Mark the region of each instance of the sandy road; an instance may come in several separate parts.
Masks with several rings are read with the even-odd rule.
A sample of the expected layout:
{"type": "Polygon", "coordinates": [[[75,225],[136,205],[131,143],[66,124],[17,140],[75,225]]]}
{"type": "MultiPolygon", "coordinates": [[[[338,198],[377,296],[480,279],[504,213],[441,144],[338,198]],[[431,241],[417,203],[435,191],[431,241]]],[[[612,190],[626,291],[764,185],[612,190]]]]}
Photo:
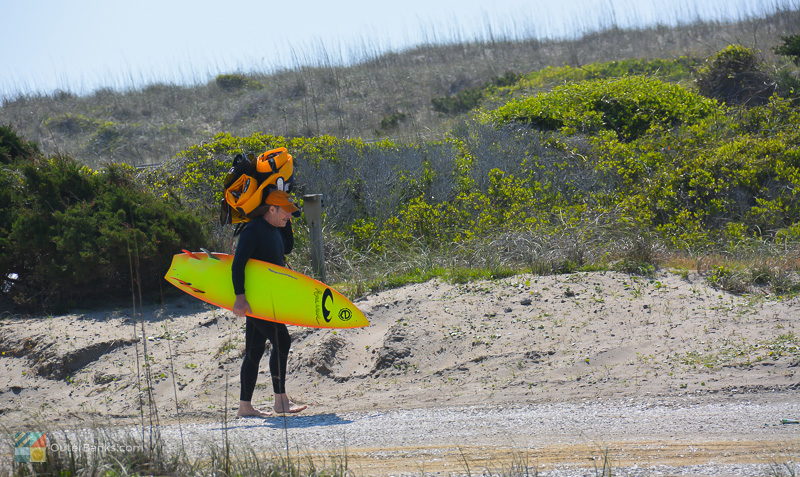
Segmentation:
{"type": "MultiPolygon", "coordinates": [[[[800,401],[796,394],[778,393],[692,402],[690,397],[490,407],[425,408],[375,412],[353,412],[236,420],[228,422],[227,433],[235,447],[251,447],[258,452],[285,454],[287,439],[291,455],[316,456],[330,461],[347,457],[348,468],[358,475],[455,475],[471,473],[521,471],[524,467],[541,475],[595,475],[594,467],[609,459],[616,475],[792,475],[800,470],[800,425],[781,424],[781,419],[800,415],[800,401]]],[[[222,440],[226,428],[220,422],[183,424],[184,440],[192,453],[199,453],[222,440]]],[[[170,442],[180,442],[178,425],[167,425],[161,433],[170,442]]]]}

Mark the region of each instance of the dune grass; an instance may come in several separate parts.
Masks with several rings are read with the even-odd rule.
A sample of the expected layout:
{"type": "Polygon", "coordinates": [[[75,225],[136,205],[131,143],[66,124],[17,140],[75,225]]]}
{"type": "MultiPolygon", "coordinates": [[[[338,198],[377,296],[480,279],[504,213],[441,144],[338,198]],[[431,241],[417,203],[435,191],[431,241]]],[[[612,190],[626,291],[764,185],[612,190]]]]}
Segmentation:
{"type": "MultiPolygon", "coordinates": [[[[569,66],[580,75],[587,64],[637,58],[704,57],[736,41],[757,48],[774,44],[797,23],[799,14],[791,1],[766,5],[763,11],[718,12],[718,20],[691,21],[701,16],[690,11],[684,12],[685,20],[669,27],[662,25],[633,27],[638,21],[622,22],[607,17],[583,26],[587,19],[575,19],[573,39],[545,38],[503,31],[497,27],[483,38],[458,40],[440,31],[418,46],[390,53],[365,44],[353,62],[345,61],[323,45],[315,45],[312,52],[296,54],[293,66],[262,72],[221,71],[207,81],[186,85],[140,78],[144,84],[136,88],[102,88],[90,93],[75,94],[66,88],[47,94],[31,92],[4,99],[0,112],[0,124],[10,124],[29,139],[40,143],[44,152],[70,154],[96,167],[106,162],[124,162],[135,165],[161,163],[182,149],[206,140],[216,132],[226,131],[236,135],[249,135],[257,131],[286,136],[316,136],[325,134],[370,140],[391,139],[408,142],[441,138],[467,111],[455,107],[454,114],[438,112],[436,104],[458,102],[469,92],[509,74],[525,74],[549,67],[569,66]],[[765,18],[753,17],[760,12],[765,18]]],[[[660,72],[674,69],[666,63],[660,72]]]]}
{"type": "Polygon", "coordinates": [[[249,446],[235,445],[229,442],[209,442],[192,451],[191,455],[173,445],[169,445],[156,429],[146,429],[144,441],[141,434],[110,431],[106,428],[99,428],[77,431],[59,431],[47,433],[48,445],[45,462],[23,463],[14,463],[8,474],[15,477],[30,476],[69,476],[94,475],[108,477],[135,475],[203,476],[212,475],[240,476],[261,475],[277,477],[314,476],[334,477],[352,475],[347,466],[346,456],[316,457],[301,454],[287,457],[278,452],[268,452],[258,451],[249,446]]]}

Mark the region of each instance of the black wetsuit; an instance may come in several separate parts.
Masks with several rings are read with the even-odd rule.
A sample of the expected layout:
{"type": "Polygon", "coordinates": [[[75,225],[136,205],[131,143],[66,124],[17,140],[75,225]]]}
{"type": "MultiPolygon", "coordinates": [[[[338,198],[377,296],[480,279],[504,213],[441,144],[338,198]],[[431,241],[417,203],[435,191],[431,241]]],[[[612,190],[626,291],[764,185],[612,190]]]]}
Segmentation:
{"type": "MultiPolygon", "coordinates": [[[[286,370],[291,339],[286,325],[254,318],[247,316],[246,320],[245,353],[241,369],[241,380],[240,401],[251,401],[257,380],[259,363],[266,348],[266,340],[269,340],[272,346],[269,364],[275,394],[285,394],[286,370]]],[[[251,258],[268,262],[285,267],[285,254],[291,252],[294,242],[291,223],[283,228],[274,227],[260,216],[248,223],[241,232],[232,266],[232,276],[234,291],[237,295],[245,292],[244,270],[247,260],[251,258]]],[[[277,296],[281,290],[272,290],[277,296]]]]}

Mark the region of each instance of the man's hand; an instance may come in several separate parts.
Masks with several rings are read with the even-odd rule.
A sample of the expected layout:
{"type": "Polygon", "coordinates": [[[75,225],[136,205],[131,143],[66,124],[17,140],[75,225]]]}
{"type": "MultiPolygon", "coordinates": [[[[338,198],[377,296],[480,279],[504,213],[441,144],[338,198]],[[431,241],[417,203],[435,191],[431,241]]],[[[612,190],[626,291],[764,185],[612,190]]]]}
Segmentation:
{"type": "Polygon", "coordinates": [[[244,294],[236,295],[236,296],[232,311],[237,316],[244,317],[247,313],[251,313],[252,311],[248,302],[244,294]]]}

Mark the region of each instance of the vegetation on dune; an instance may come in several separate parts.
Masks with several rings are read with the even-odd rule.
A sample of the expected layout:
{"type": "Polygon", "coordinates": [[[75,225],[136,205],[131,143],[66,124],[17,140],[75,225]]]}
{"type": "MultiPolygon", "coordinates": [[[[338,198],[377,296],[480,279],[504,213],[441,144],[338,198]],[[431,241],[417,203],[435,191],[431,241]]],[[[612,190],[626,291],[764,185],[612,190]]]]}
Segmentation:
{"type": "Polygon", "coordinates": [[[693,72],[700,63],[698,59],[682,56],[675,59],[652,59],[634,58],[594,63],[578,66],[551,66],[525,74],[519,80],[512,84],[496,89],[500,96],[528,94],[558,86],[562,84],[588,80],[601,79],[621,78],[629,76],[645,76],[671,82],[680,83],[691,80],[693,72]]]}
{"type": "MultiPolygon", "coordinates": [[[[440,266],[455,268],[466,266],[495,270],[521,268],[543,271],[568,271],[600,265],[649,273],[665,253],[696,255],[715,253],[736,255],[757,250],[783,258],[790,270],[800,241],[798,198],[798,113],[791,100],[773,96],[767,103],[756,107],[727,106],[680,85],[645,76],[623,76],[619,78],[579,80],[529,97],[514,99],[455,127],[444,141],[406,144],[387,141],[373,143],[329,137],[289,138],[258,134],[246,137],[219,135],[211,142],[180,153],[168,169],[177,172],[173,181],[200,203],[211,203],[209,194],[219,194],[218,189],[203,192],[202,178],[222,176],[231,153],[285,145],[296,153],[301,189],[322,193],[338,206],[328,210],[328,239],[341,277],[358,266],[363,273],[373,264],[397,259],[405,276],[425,276],[440,266]],[[408,260],[417,253],[424,266],[408,260]]],[[[599,64],[594,71],[616,70],[599,64]]],[[[647,69],[640,61],[637,70],[647,69]]]]}
{"type": "Polygon", "coordinates": [[[790,36],[781,37],[782,43],[773,48],[774,52],[780,55],[788,57],[792,60],[795,65],[800,66],[800,35],[794,35],[790,36]]]}
{"type": "MultiPolygon", "coordinates": [[[[782,35],[796,32],[800,11],[786,8],[764,18],[748,18],[745,12],[740,22],[697,22],[670,28],[663,26],[639,29],[611,28],[572,40],[556,41],[530,39],[510,41],[496,40],[443,45],[427,44],[402,52],[370,56],[352,66],[340,66],[335,53],[316,49],[317,58],[298,57],[293,67],[272,73],[225,72],[193,86],[154,83],[134,90],[116,91],[106,88],[84,96],[60,90],[49,94],[24,94],[3,100],[0,106],[0,124],[10,124],[23,136],[38,143],[45,154],[64,153],[98,169],[106,162],[125,162],[132,165],[161,163],[179,151],[205,141],[222,131],[244,138],[260,131],[282,137],[311,137],[324,135],[369,140],[388,137],[395,141],[416,142],[443,139],[453,125],[484,104],[501,105],[511,95],[516,97],[551,88],[567,82],[641,75],[686,85],[692,82],[692,72],[703,64],[704,58],[728,46],[734,38],[761,47],[780,44],[782,35]],[[513,82],[517,75],[523,76],[522,81],[513,82]]],[[[772,65],[781,53],[765,49],[763,59],[772,65]]],[[[788,75],[778,83],[789,85],[797,80],[788,75]]]]}
{"type": "MultiPolygon", "coordinates": [[[[35,143],[26,141],[18,136],[10,126],[0,126],[0,164],[9,164],[19,159],[32,156],[39,152],[38,147],[35,143]]],[[[7,192],[7,188],[2,189],[7,192]]]]}
{"type": "Polygon", "coordinates": [[[9,162],[0,166],[0,269],[3,301],[31,311],[57,310],[89,304],[93,301],[130,297],[132,289],[148,294],[158,293],[161,287],[161,278],[172,254],[184,247],[204,244],[205,231],[200,217],[176,206],[175,200],[160,200],[140,184],[130,166],[111,164],[99,171],[93,170],[66,156],[41,157],[32,147],[18,148],[23,142],[12,132],[4,130],[0,149],[16,151],[9,162]]]}
{"type": "Polygon", "coordinates": [[[477,107],[485,98],[498,91],[499,88],[508,87],[515,84],[519,81],[520,76],[510,70],[501,76],[494,77],[487,83],[479,87],[464,89],[453,95],[432,99],[432,104],[434,111],[447,114],[457,114],[467,112],[477,107]]]}
{"type": "Polygon", "coordinates": [[[722,111],[716,102],[689,91],[683,87],[643,76],[629,76],[618,79],[602,80],[588,80],[557,87],[548,92],[534,96],[511,101],[499,108],[490,116],[493,121],[500,123],[523,123],[542,130],[560,130],[568,134],[576,132],[594,134],[600,131],[612,131],[619,139],[630,141],[640,137],[653,127],[669,128],[683,124],[692,124],[708,116],[722,111]]]}
{"type": "MultiPolygon", "coordinates": [[[[796,293],[800,245],[800,116],[794,91],[785,80],[798,72],[790,57],[769,67],[756,51],[733,44],[703,60],[624,60],[574,67],[548,68],[520,76],[507,74],[477,90],[485,106],[455,122],[442,140],[401,142],[388,139],[375,142],[326,135],[307,137],[259,133],[240,135],[224,132],[182,151],[159,167],[138,171],[116,164],[95,171],[66,156],[46,157],[5,127],[0,148],[3,207],[0,211],[0,270],[5,278],[4,295],[19,305],[70,305],[90,297],[106,297],[120,290],[130,290],[132,267],[142,286],[157,290],[169,257],[180,249],[204,246],[228,251],[231,234],[216,223],[221,186],[233,155],[286,146],[296,159],[296,194],[321,193],[325,198],[325,234],[329,274],[335,281],[358,276],[354,293],[396,284],[398,276],[413,281],[436,275],[457,281],[472,276],[504,276],[516,270],[550,273],[607,268],[648,275],[672,257],[728,257],[707,270],[712,284],[738,293],[764,286],[777,293],[796,293]],[[768,98],[753,83],[770,85],[768,98]],[[741,266],[758,273],[739,273],[741,266]]],[[[111,145],[126,138],[113,124],[101,124],[74,113],[53,121],[65,130],[91,130],[111,145]]],[[[298,222],[294,267],[309,272],[308,231],[298,222]]],[[[256,87],[234,75],[217,79],[233,95],[256,87]]]]}
{"type": "Polygon", "coordinates": [[[715,98],[727,104],[737,104],[760,105],[766,103],[776,88],[776,83],[765,70],[765,66],[759,59],[755,51],[740,45],[730,45],[708,59],[696,72],[698,89],[700,93],[708,97],[715,98]]]}

